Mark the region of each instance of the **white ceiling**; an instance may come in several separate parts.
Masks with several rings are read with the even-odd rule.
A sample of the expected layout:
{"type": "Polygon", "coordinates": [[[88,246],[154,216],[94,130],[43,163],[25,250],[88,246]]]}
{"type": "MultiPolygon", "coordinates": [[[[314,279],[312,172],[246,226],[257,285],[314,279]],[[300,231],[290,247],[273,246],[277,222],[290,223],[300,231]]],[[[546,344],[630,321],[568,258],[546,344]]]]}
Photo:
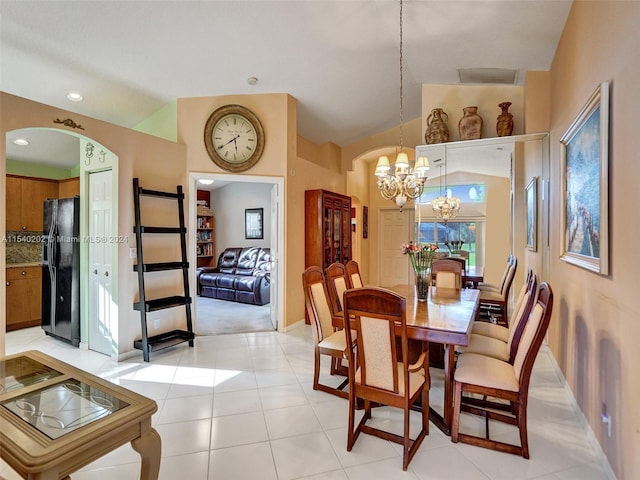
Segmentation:
{"type": "MultiPolygon", "coordinates": [[[[176,98],[232,94],[289,93],[298,100],[298,133],[316,143],[330,141],[342,146],[399,124],[399,2],[394,0],[168,1],[4,1],[0,1],[0,89],[9,93],[130,128],[176,98]],[[74,103],[65,98],[69,90],[84,94],[84,102],[74,103]],[[258,76],[258,84],[251,86],[246,82],[249,76],[258,76]]],[[[458,68],[496,68],[517,69],[516,84],[522,84],[526,70],[549,70],[572,0],[404,0],[404,120],[421,116],[421,84],[459,84],[458,68]]]]}

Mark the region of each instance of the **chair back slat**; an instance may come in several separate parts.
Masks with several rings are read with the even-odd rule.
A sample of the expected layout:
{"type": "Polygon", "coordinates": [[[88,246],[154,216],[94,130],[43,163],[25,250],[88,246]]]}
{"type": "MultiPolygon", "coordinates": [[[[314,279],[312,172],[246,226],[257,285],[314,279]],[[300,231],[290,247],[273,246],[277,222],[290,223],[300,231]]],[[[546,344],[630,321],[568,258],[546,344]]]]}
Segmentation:
{"type": "Polygon", "coordinates": [[[351,282],[351,288],[362,288],[363,284],[360,272],[358,263],[354,260],[350,260],[345,267],[349,278],[351,282]]]}
{"type": "Polygon", "coordinates": [[[331,308],[334,315],[343,310],[342,299],[344,291],[351,288],[349,280],[347,278],[347,274],[345,266],[341,263],[335,262],[328,267],[326,271],[326,278],[327,286],[331,308]]]}
{"type": "Polygon", "coordinates": [[[543,281],[538,289],[536,302],[527,321],[519,343],[513,366],[517,377],[520,383],[521,388],[528,388],[528,383],[532,367],[549,325],[553,302],[553,293],[547,283],[543,281]]]}
{"type": "Polygon", "coordinates": [[[333,333],[332,318],[327,289],[324,275],[321,268],[316,266],[310,266],[303,273],[303,285],[305,300],[305,305],[308,316],[312,324],[314,336],[317,342],[320,342],[326,337],[333,333]]]}
{"type": "Polygon", "coordinates": [[[461,281],[459,276],[453,272],[444,271],[440,271],[436,273],[435,284],[437,288],[445,288],[460,289],[460,285],[461,281]]]}
{"type": "Polygon", "coordinates": [[[361,351],[360,368],[360,381],[362,385],[370,386],[398,393],[398,378],[395,357],[395,338],[392,324],[385,318],[378,318],[364,315],[359,317],[359,326],[356,330],[358,334],[358,347],[361,351]]]}

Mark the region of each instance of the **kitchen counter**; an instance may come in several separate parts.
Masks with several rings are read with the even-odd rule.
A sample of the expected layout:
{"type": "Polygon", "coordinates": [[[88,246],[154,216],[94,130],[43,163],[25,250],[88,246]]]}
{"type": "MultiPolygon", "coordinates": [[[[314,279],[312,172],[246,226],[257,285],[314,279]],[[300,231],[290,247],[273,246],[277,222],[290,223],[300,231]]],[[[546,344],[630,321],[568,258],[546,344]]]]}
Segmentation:
{"type": "Polygon", "coordinates": [[[41,267],[43,263],[39,262],[26,262],[24,263],[18,263],[8,264],[7,263],[6,268],[18,268],[37,267],[41,267]]]}

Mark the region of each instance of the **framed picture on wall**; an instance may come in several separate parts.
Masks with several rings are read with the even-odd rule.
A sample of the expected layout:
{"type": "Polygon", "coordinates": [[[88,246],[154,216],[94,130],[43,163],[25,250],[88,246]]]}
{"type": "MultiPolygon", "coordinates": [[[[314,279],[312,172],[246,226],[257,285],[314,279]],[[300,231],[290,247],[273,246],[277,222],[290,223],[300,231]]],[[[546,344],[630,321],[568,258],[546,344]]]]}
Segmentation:
{"type": "Polygon", "coordinates": [[[533,177],[525,189],[526,227],[526,248],[531,251],[537,251],[537,177],[533,177]]]}
{"type": "Polygon", "coordinates": [[[609,84],[605,82],[599,85],[561,139],[561,184],[562,188],[561,203],[561,260],[604,275],[608,274],[608,140],[609,118],[609,84]]]}
{"type": "Polygon", "coordinates": [[[367,206],[363,206],[363,220],[362,235],[363,239],[367,239],[368,237],[368,208],[367,206]]]}
{"type": "Polygon", "coordinates": [[[245,209],[245,239],[264,239],[263,224],[263,208],[253,208],[251,209],[245,209]]]}

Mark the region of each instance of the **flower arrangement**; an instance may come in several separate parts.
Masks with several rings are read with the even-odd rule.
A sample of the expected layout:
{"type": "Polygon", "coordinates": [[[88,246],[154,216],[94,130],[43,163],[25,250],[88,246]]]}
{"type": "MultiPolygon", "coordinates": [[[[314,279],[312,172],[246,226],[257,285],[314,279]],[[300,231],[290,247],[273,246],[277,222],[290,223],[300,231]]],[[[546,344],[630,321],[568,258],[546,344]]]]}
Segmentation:
{"type": "Polygon", "coordinates": [[[432,261],[438,248],[438,245],[434,243],[418,244],[414,244],[410,241],[408,245],[403,244],[401,247],[402,253],[408,255],[414,271],[418,275],[427,271],[431,267],[432,261]]]}
{"type": "Polygon", "coordinates": [[[450,254],[462,248],[462,246],[465,242],[461,240],[455,240],[453,241],[445,241],[444,244],[447,248],[450,254]]]}

